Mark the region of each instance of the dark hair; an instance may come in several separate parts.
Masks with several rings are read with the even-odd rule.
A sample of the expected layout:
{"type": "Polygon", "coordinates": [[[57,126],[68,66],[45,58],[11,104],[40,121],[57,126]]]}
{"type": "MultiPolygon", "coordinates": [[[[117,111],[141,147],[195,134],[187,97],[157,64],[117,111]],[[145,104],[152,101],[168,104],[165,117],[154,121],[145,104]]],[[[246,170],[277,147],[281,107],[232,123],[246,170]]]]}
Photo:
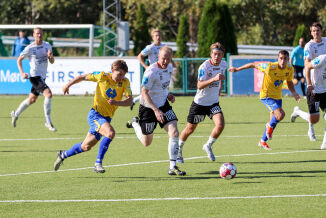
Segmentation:
{"type": "Polygon", "coordinates": [[[278,56],[281,54],[289,57],[289,52],[285,50],[280,50],[278,54],[278,56]]]}
{"type": "Polygon", "coordinates": [[[223,55],[225,53],[225,49],[223,45],[221,43],[217,42],[213,44],[210,46],[210,50],[212,53],[213,49],[215,49],[219,50],[223,52],[223,55]]]}
{"type": "Polygon", "coordinates": [[[319,27],[322,31],[322,25],[318,22],[313,22],[310,28],[310,32],[312,29],[312,27],[319,27]]]}
{"type": "Polygon", "coordinates": [[[125,61],[123,60],[117,60],[113,62],[111,67],[112,71],[115,70],[126,73],[128,72],[128,67],[125,61]]]}

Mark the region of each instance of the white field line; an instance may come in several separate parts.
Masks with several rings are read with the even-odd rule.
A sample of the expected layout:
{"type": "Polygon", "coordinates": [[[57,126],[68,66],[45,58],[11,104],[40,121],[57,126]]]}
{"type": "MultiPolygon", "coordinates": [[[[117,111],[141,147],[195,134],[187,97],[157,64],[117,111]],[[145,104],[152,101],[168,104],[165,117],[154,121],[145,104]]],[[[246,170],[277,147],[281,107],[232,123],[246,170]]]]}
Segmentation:
{"type": "MultiPolygon", "coordinates": [[[[43,141],[64,140],[72,140],[83,139],[83,137],[73,137],[71,138],[32,138],[18,139],[16,138],[0,139],[0,141],[43,141]]],[[[234,135],[236,136],[220,136],[220,138],[252,138],[261,137],[261,135],[248,135],[240,136],[234,135]]],[[[306,135],[274,135],[274,137],[309,137],[306,135]]],[[[124,139],[137,138],[136,136],[117,136],[114,138],[124,139]]],[[[189,137],[198,138],[204,138],[208,137],[208,135],[204,136],[198,136],[194,135],[189,137]]],[[[166,138],[169,136],[154,136],[154,138],[166,138]]],[[[318,136],[324,136],[322,135],[315,135],[318,136]]]]}
{"type": "MultiPolygon", "coordinates": [[[[302,153],[311,152],[322,152],[325,150],[305,150],[303,151],[296,151],[282,152],[264,153],[248,154],[244,154],[224,155],[219,155],[215,156],[216,158],[225,157],[232,157],[251,156],[269,155],[286,154],[302,153]]],[[[7,174],[0,174],[0,177],[16,176],[21,175],[40,174],[51,173],[62,172],[73,171],[77,171],[91,169],[94,167],[85,167],[83,168],[68,169],[62,170],[54,171],[50,171],[30,172],[21,173],[7,174]]],[[[105,167],[117,167],[126,166],[139,165],[157,163],[169,162],[169,160],[160,160],[156,161],[140,162],[134,163],[130,163],[122,164],[112,165],[102,166],[105,167]]],[[[207,156],[197,156],[199,157],[194,157],[184,158],[185,160],[189,160],[207,158],[207,156]]]]}
{"type": "Polygon", "coordinates": [[[311,194],[309,195],[283,195],[261,196],[243,196],[215,197],[184,197],[162,198],[147,198],[125,199],[89,199],[59,200],[1,200],[0,203],[57,203],[78,202],[121,202],[142,201],[161,201],[182,200],[218,200],[239,199],[252,199],[273,198],[288,198],[309,197],[326,197],[326,194],[311,194]]]}

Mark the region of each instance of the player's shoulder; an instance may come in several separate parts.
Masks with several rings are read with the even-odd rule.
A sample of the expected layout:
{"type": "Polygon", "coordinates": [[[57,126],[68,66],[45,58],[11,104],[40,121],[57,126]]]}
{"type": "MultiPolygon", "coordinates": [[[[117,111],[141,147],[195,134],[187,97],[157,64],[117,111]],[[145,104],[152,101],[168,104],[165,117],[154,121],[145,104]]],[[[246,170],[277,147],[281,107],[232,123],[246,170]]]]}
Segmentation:
{"type": "Polygon", "coordinates": [[[43,41],[42,44],[47,47],[51,47],[51,44],[49,42],[45,41],[43,41]]]}
{"type": "Polygon", "coordinates": [[[210,61],[209,59],[205,60],[199,67],[201,69],[207,68],[207,67],[211,66],[210,61]]]}

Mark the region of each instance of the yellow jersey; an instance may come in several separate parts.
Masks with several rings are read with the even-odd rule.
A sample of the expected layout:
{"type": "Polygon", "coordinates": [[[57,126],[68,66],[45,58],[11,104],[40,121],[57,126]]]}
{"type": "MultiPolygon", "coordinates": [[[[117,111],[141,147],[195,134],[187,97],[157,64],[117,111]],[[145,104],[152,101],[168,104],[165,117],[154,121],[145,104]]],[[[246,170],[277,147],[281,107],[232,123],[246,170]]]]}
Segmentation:
{"type": "Polygon", "coordinates": [[[95,92],[93,109],[94,109],[103,116],[108,117],[113,117],[115,110],[119,107],[116,105],[112,105],[108,104],[107,100],[112,99],[119,101],[122,99],[124,93],[126,97],[131,95],[130,83],[128,78],[124,78],[121,82],[117,83],[112,80],[111,73],[99,72],[101,73],[94,73],[88,75],[87,80],[90,81],[97,82],[96,92],[95,92]]]}
{"type": "Polygon", "coordinates": [[[258,64],[258,70],[259,70],[264,73],[264,77],[262,86],[260,92],[260,99],[266,98],[281,99],[282,99],[282,89],[283,81],[287,80],[288,81],[292,81],[293,79],[294,69],[291,64],[287,64],[285,68],[284,69],[280,69],[278,63],[279,62],[269,62],[267,63],[262,63],[258,64]]]}

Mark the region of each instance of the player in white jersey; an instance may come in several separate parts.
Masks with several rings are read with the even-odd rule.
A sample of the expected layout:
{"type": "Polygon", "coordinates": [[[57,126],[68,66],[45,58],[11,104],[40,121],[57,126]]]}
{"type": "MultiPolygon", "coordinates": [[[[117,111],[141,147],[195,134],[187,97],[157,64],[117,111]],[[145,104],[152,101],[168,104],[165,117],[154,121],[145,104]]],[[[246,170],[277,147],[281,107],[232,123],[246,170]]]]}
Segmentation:
{"type": "Polygon", "coordinates": [[[225,79],[224,72],[227,66],[226,62],[221,59],[224,57],[225,50],[222,44],[217,42],[210,46],[210,54],[211,58],[207,60],[199,67],[198,72],[197,92],[189,110],[186,128],[181,132],[179,140],[179,148],[177,161],[180,163],[184,162],[182,153],[184,144],[187,139],[195,130],[198,124],[204,120],[206,115],[214,122],[214,127],[207,142],[204,144],[203,149],[207,153],[208,157],[211,161],[215,161],[215,157],[212,151],[212,146],[224,129],[225,123],[223,114],[219,104],[219,96],[221,88],[221,82],[225,79]]]}
{"type": "MultiPolygon", "coordinates": [[[[312,60],[321,55],[326,54],[326,37],[322,37],[322,26],[319,22],[314,22],[310,28],[311,34],[313,38],[305,46],[304,51],[305,67],[305,71],[307,84],[307,101],[309,105],[309,99],[311,96],[309,98],[308,93],[313,93],[311,92],[314,88],[314,85],[310,82],[314,79],[309,76],[313,76],[315,71],[312,67],[308,72],[306,67],[310,64],[312,60]]],[[[313,125],[314,123],[318,122],[319,118],[319,112],[318,115],[310,114],[310,115],[306,112],[300,110],[298,106],[296,106],[291,116],[291,122],[295,122],[295,119],[300,116],[300,117],[305,120],[309,123],[308,134],[311,141],[316,141],[315,133],[313,125]]]]}
{"type": "Polygon", "coordinates": [[[142,83],[142,96],[139,109],[139,118],[134,118],[127,123],[127,128],[134,128],[137,137],[144,146],[148,146],[152,143],[154,130],[159,122],[160,127],[165,129],[168,134],[169,138],[168,150],[170,159],[170,167],[168,173],[170,175],[178,175],[182,176],[186,174],[185,172],[180,170],[176,165],[176,161],[178,152],[178,138],[179,134],[177,126],[177,118],[168,101],[169,100],[172,104],[175,100],[174,95],[170,94],[168,89],[171,77],[172,69],[169,64],[172,58],[172,49],[164,45],[159,51],[158,62],[153,64],[145,71],[142,83]]]}
{"type": "MultiPolygon", "coordinates": [[[[161,42],[162,39],[160,31],[161,30],[155,29],[153,30],[152,30],[151,34],[153,42],[152,44],[148,45],[141,51],[137,57],[142,66],[146,69],[152,64],[157,62],[158,60],[159,49],[164,46],[166,45],[162,43],[161,42]],[[147,55],[149,60],[149,65],[146,65],[145,60],[144,60],[147,55]]],[[[130,107],[131,111],[132,110],[134,105],[141,99],[141,95],[137,96],[138,97],[133,98],[133,103],[130,107]]]]}
{"type": "Polygon", "coordinates": [[[52,93],[50,89],[45,82],[46,76],[47,71],[48,61],[52,64],[54,63],[54,59],[51,45],[47,42],[43,41],[43,30],[38,27],[34,29],[33,35],[36,40],[31,44],[25,48],[18,58],[17,61],[18,68],[21,75],[23,79],[29,79],[32,84],[31,91],[28,98],[23,101],[19,106],[16,111],[11,111],[12,123],[13,127],[16,127],[16,123],[19,116],[27,107],[36,102],[37,99],[40,93],[43,93],[44,97],[44,112],[46,121],[44,126],[51,131],[57,131],[53,126],[51,119],[51,105],[52,93]],[[28,57],[30,66],[30,74],[25,73],[22,66],[22,60],[28,57]]]}

